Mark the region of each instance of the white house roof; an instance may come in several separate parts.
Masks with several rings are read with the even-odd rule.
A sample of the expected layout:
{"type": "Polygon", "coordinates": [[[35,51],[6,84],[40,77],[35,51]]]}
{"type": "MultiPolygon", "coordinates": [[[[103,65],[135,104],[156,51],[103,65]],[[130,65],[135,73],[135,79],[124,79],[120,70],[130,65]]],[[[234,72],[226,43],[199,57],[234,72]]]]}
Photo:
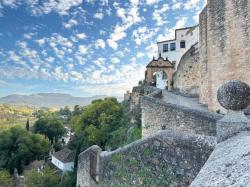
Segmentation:
{"type": "Polygon", "coordinates": [[[67,148],[65,148],[59,151],[54,153],[52,156],[56,158],[62,162],[64,163],[73,162],[74,162],[75,156],[75,152],[74,152],[67,148]]]}

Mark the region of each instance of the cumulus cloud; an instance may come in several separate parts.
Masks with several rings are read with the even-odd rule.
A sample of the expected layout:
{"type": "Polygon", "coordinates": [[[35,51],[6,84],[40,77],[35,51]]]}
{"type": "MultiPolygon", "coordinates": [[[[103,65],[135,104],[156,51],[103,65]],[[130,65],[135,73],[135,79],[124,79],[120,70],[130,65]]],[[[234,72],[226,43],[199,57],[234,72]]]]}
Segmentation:
{"type": "Polygon", "coordinates": [[[104,14],[100,12],[99,13],[95,13],[94,16],[94,18],[101,20],[104,18],[104,14]]]}
{"type": "Polygon", "coordinates": [[[43,38],[41,39],[35,40],[35,41],[39,46],[43,46],[45,43],[45,39],[43,38]]]}
{"type": "Polygon", "coordinates": [[[67,23],[63,23],[63,26],[68,29],[69,29],[74,26],[79,24],[78,23],[76,20],[72,19],[70,19],[67,23]]]}
{"type": "Polygon", "coordinates": [[[158,0],[146,0],[146,2],[148,5],[152,5],[153,4],[158,3],[158,0]]]}
{"type": "Polygon", "coordinates": [[[123,95],[127,90],[131,90],[133,86],[134,85],[130,83],[136,83],[141,80],[143,79],[145,72],[145,66],[134,63],[130,63],[122,66],[111,74],[108,75],[101,71],[100,70],[94,71],[92,75],[91,80],[88,80],[88,84],[84,86],[80,86],[77,88],[77,92],[78,91],[89,94],[90,95],[103,95],[103,94],[111,96],[123,96],[123,95]]]}
{"type": "Polygon", "coordinates": [[[164,34],[160,34],[157,38],[157,41],[162,41],[167,40],[174,39],[175,35],[175,30],[178,29],[185,27],[187,23],[188,18],[186,17],[182,17],[178,19],[174,27],[165,29],[165,30],[164,34]]]}
{"type": "Polygon", "coordinates": [[[16,3],[18,2],[15,0],[2,0],[2,5],[4,6],[8,6],[13,8],[17,6],[16,3]]]}
{"type": "Polygon", "coordinates": [[[136,30],[134,30],[132,36],[133,34],[133,38],[135,42],[137,45],[141,45],[141,44],[146,42],[152,39],[153,35],[154,37],[155,35],[158,30],[159,29],[150,29],[145,26],[141,27],[140,27],[136,30]]]}
{"type": "Polygon", "coordinates": [[[53,75],[55,78],[55,79],[66,82],[67,80],[68,82],[69,74],[66,72],[67,73],[63,72],[63,71],[61,66],[57,66],[59,67],[56,67],[53,73],[53,75]]]}
{"type": "Polygon", "coordinates": [[[188,10],[190,9],[197,8],[199,9],[199,4],[200,0],[189,0],[184,3],[184,8],[188,10]]]}
{"type": "Polygon", "coordinates": [[[117,50],[118,46],[118,41],[121,40],[127,36],[126,30],[135,24],[142,21],[142,19],[139,15],[139,1],[137,0],[130,0],[130,4],[129,8],[125,10],[126,9],[119,7],[116,3],[114,6],[117,12],[117,16],[122,19],[122,24],[118,24],[116,25],[113,33],[111,33],[109,38],[107,41],[108,45],[115,50],[117,50]]]}
{"type": "Polygon", "coordinates": [[[173,10],[177,10],[181,8],[182,3],[177,1],[178,0],[173,0],[172,10],[173,8],[173,10]]]}
{"type": "Polygon", "coordinates": [[[120,63],[120,59],[116,57],[115,57],[111,59],[111,61],[113,64],[117,64],[120,63]]]}
{"type": "Polygon", "coordinates": [[[39,1],[27,1],[28,4],[32,5],[33,8],[32,13],[35,15],[50,14],[48,13],[55,12],[61,15],[66,15],[70,14],[67,12],[73,7],[75,7],[81,4],[82,2],[82,0],[52,0],[48,1],[44,1],[40,4],[39,5],[39,1]]]}
{"type": "Polygon", "coordinates": [[[159,9],[155,9],[153,13],[153,20],[157,21],[156,22],[157,27],[158,26],[162,26],[167,23],[166,17],[162,15],[166,14],[166,13],[170,8],[168,4],[163,4],[163,6],[159,9]]]}
{"type": "Polygon", "coordinates": [[[80,33],[76,34],[76,35],[78,39],[82,39],[82,40],[87,38],[87,35],[84,33],[80,33]]]}
{"type": "Polygon", "coordinates": [[[79,45],[79,50],[80,54],[85,55],[88,53],[88,46],[84,45],[79,45]]]}
{"type": "Polygon", "coordinates": [[[104,49],[106,45],[104,40],[103,39],[99,39],[95,41],[95,48],[98,49],[100,48],[104,49]]]}

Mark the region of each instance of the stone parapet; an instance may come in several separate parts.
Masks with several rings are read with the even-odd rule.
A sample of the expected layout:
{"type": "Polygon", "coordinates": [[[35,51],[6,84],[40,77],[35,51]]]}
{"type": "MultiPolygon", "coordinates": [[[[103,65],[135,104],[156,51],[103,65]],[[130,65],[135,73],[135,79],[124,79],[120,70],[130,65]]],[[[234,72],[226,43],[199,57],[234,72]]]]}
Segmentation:
{"type": "Polygon", "coordinates": [[[216,145],[216,138],[205,136],[173,132],[165,130],[140,140],[111,152],[99,152],[100,148],[93,146],[79,155],[77,182],[77,187],[105,187],[128,186],[176,186],[188,186],[197,174],[206,161],[216,145]],[[90,162],[90,156],[93,150],[96,152],[99,157],[99,164],[98,168],[99,174],[99,179],[97,183],[96,180],[90,173],[90,168],[96,168],[95,162],[90,162]]]}
{"type": "Polygon", "coordinates": [[[223,117],[220,115],[206,111],[202,111],[189,108],[169,103],[167,103],[160,99],[147,96],[141,97],[142,121],[142,136],[145,137],[150,135],[160,130],[164,129],[171,130],[177,132],[184,132],[212,136],[216,136],[216,122],[223,117]]]}

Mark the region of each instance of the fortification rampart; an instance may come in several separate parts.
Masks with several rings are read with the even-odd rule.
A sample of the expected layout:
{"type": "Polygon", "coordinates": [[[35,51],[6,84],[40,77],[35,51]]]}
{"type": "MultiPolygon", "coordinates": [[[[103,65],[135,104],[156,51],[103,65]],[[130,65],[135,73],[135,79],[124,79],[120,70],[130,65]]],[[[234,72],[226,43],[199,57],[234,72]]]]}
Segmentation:
{"type": "Polygon", "coordinates": [[[193,96],[199,96],[199,89],[201,81],[200,78],[200,69],[199,56],[198,43],[197,43],[191,47],[182,57],[179,64],[178,65],[177,70],[174,74],[173,80],[174,84],[173,86],[174,90],[175,90],[183,94],[193,96]]]}
{"type": "Polygon", "coordinates": [[[178,185],[183,186],[188,186],[192,181],[206,161],[214,148],[216,143],[215,137],[207,137],[198,135],[194,135],[182,133],[177,133],[165,130],[159,132],[154,135],[135,142],[112,152],[101,152],[99,147],[93,146],[79,155],[77,178],[77,187],[103,187],[126,186],[174,186],[178,185]]]}
{"type": "Polygon", "coordinates": [[[220,119],[223,116],[206,111],[201,111],[169,103],[167,103],[160,99],[148,96],[141,97],[142,119],[142,137],[148,136],[162,129],[166,129],[171,130],[177,132],[185,132],[210,136],[216,136],[216,121],[220,119]]]}
{"type": "Polygon", "coordinates": [[[207,63],[205,71],[203,73],[204,77],[202,82],[200,102],[208,104],[209,110],[215,111],[223,108],[217,102],[216,94],[219,86],[221,86],[226,80],[240,80],[250,84],[250,7],[249,0],[232,1],[228,0],[208,0],[207,7],[200,16],[200,58],[202,63],[207,63]]]}

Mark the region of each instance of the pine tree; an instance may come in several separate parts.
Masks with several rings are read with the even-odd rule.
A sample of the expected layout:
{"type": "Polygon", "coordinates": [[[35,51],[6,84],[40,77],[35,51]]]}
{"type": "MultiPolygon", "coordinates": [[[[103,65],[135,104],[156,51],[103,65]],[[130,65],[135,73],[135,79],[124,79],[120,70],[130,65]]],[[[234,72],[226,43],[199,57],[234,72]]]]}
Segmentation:
{"type": "Polygon", "coordinates": [[[27,119],[26,126],[26,130],[29,131],[29,119],[27,119]]]}

